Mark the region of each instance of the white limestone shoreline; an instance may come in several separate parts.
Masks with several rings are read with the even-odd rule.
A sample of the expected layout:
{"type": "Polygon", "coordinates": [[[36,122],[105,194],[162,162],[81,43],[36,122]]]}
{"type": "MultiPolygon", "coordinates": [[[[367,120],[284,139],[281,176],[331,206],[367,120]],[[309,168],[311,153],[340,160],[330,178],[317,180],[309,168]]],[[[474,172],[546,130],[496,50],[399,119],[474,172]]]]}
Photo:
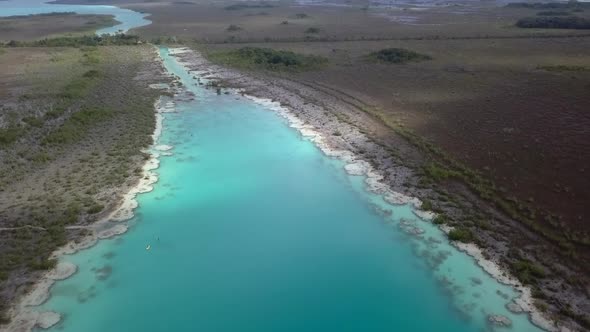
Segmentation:
{"type": "MultiPolygon", "coordinates": [[[[344,150],[335,150],[331,148],[321,133],[300,119],[286,108],[271,100],[245,95],[249,99],[275,111],[289,122],[290,127],[298,130],[303,137],[307,138],[317,146],[326,156],[339,159],[345,162],[344,170],[350,175],[359,176],[365,176],[365,182],[368,191],[382,196],[385,201],[393,205],[412,205],[414,214],[423,220],[430,221],[436,217],[436,213],[421,209],[422,203],[420,199],[391,190],[387,184],[381,181],[385,178],[367,162],[360,158],[350,151],[344,150]]],[[[557,331],[566,332],[570,330],[563,327],[558,329],[552,321],[544,316],[535,306],[531,288],[525,286],[497,263],[484,257],[481,249],[476,244],[454,241],[450,243],[459,250],[472,257],[478,265],[489,275],[502,284],[511,286],[521,294],[511,303],[512,311],[529,313],[530,322],[547,331],[557,331]]],[[[447,234],[453,228],[442,225],[438,228],[447,234]]]]}
{"type": "MultiPolygon", "coordinates": [[[[287,120],[291,127],[299,131],[302,136],[309,139],[327,156],[339,159],[345,162],[344,170],[350,175],[361,176],[366,176],[365,182],[369,191],[382,196],[385,201],[394,205],[404,205],[409,204],[414,207],[414,213],[420,218],[426,221],[432,221],[436,216],[436,212],[421,210],[422,202],[418,198],[408,196],[392,190],[382,181],[384,177],[377,172],[370,164],[349,151],[332,149],[326,141],[321,133],[311,126],[307,125],[294,114],[277,102],[266,99],[245,95],[248,98],[275,111],[287,120]]],[[[478,265],[489,275],[502,284],[511,286],[521,294],[512,302],[513,311],[528,313],[532,323],[547,331],[558,331],[565,332],[570,330],[563,328],[558,330],[553,322],[545,317],[535,306],[531,288],[525,286],[497,263],[484,257],[480,248],[476,244],[451,241],[452,245],[473,258],[478,265]]],[[[442,225],[439,228],[446,233],[453,229],[442,225]]]]}

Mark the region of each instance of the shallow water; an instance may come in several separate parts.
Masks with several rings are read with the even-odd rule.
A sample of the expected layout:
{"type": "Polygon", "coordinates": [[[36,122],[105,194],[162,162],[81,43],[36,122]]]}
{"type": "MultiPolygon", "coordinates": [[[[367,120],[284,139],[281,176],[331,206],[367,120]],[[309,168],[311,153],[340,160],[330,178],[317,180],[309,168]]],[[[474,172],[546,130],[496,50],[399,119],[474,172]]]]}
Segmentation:
{"type": "Polygon", "coordinates": [[[122,23],[115,26],[101,29],[96,32],[98,34],[112,34],[120,31],[125,32],[131,29],[147,25],[152,22],[144,18],[148,15],[134,11],[113,6],[103,5],[73,5],[51,4],[46,0],[10,0],[4,1],[0,0],[0,17],[19,15],[23,15],[38,14],[56,12],[75,12],[79,14],[95,14],[114,15],[116,20],[122,23]]]}
{"type": "Polygon", "coordinates": [[[52,331],[257,331],[494,331],[486,320],[489,313],[509,316],[514,326],[495,330],[536,331],[525,315],[513,315],[504,306],[516,294],[511,288],[499,284],[480,269],[471,258],[451,247],[440,230],[413,215],[412,206],[392,206],[364,190],[364,177],[346,175],[340,161],[328,158],[268,107],[234,94],[220,95],[199,85],[165,49],[160,49],[168,70],[181,77],[183,83],[198,97],[191,101],[176,101],[177,113],[165,113],[163,134],[158,144],[174,145],[173,156],[162,156],[158,182],[152,192],[140,196],[136,217],[130,221],[130,231],[118,238],[102,241],[95,247],[62,259],[79,265],[78,274],[53,286],[51,299],[40,309],[59,311],[65,317],[52,331]],[[376,205],[394,211],[391,217],[381,217],[370,205],[376,205]],[[424,228],[425,234],[418,236],[405,232],[410,227],[424,228]]]}

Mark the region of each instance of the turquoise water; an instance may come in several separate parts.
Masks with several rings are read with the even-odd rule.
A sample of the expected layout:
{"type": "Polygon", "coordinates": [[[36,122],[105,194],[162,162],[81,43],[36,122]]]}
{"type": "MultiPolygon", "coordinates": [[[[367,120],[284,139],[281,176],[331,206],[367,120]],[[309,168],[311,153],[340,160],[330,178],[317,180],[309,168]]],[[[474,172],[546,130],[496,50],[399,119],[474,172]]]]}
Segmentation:
{"type": "Polygon", "coordinates": [[[134,11],[113,6],[101,5],[73,5],[51,4],[46,0],[10,0],[4,1],[0,0],[0,17],[19,15],[37,14],[55,12],[75,12],[79,14],[95,14],[114,15],[116,20],[122,23],[115,26],[101,29],[97,31],[97,34],[112,34],[120,31],[125,32],[131,29],[147,25],[151,23],[149,20],[145,19],[146,14],[139,13],[134,11]]]}
{"type": "Polygon", "coordinates": [[[78,274],[53,286],[51,299],[40,309],[58,311],[65,317],[52,331],[92,332],[105,331],[257,331],[494,331],[486,322],[487,313],[510,316],[514,326],[495,330],[536,331],[524,315],[510,314],[504,306],[515,293],[508,287],[499,284],[477,267],[472,259],[454,249],[437,228],[415,216],[410,206],[389,206],[380,197],[364,191],[364,177],[346,175],[340,161],[328,158],[273,111],[236,94],[222,95],[203,88],[164,49],[160,50],[168,70],[180,76],[186,87],[196,94],[196,100],[177,101],[177,113],[165,113],[163,134],[158,143],[173,145],[173,156],[162,156],[158,181],[153,192],[140,195],[136,217],[129,221],[130,231],[118,238],[101,241],[97,246],[61,259],[79,264],[78,274]],[[400,225],[412,225],[426,230],[422,236],[408,235],[400,225]],[[374,212],[374,204],[394,212],[386,218],[374,212]]]}

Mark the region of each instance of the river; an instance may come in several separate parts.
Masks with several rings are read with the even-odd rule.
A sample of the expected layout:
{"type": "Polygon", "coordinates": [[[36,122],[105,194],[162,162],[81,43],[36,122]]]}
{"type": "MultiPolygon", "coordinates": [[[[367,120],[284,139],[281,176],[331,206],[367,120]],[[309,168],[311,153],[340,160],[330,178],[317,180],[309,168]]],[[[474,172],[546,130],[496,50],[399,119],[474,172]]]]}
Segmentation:
{"type": "Polygon", "coordinates": [[[52,4],[48,1],[38,0],[10,0],[0,1],[0,17],[19,15],[26,15],[59,12],[75,12],[79,14],[90,14],[113,15],[117,21],[122,22],[114,26],[101,29],[96,32],[98,34],[112,34],[120,31],[125,32],[131,29],[147,25],[152,22],[144,18],[148,15],[134,11],[113,6],[103,5],[78,5],[52,4]]]}
{"type": "MultiPolygon", "coordinates": [[[[159,180],[152,192],[140,195],[136,216],[127,222],[131,229],[124,235],[99,242],[96,246],[60,259],[78,265],[78,272],[69,279],[58,282],[51,290],[51,298],[38,309],[61,312],[63,320],[50,330],[79,332],[110,331],[309,331],[481,331],[510,330],[522,332],[538,331],[525,314],[513,314],[505,306],[519,295],[512,287],[500,284],[480,268],[472,258],[453,247],[439,228],[415,215],[412,205],[389,205],[381,197],[366,191],[365,177],[347,175],[343,162],[329,157],[296,130],[267,103],[258,103],[237,93],[219,94],[198,84],[207,80],[187,71],[166,48],[160,48],[160,54],[168,71],[180,77],[184,85],[196,98],[163,100],[175,104],[175,112],[163,114],[163,132],[156,144],[173,146],[171,153],[160,153],[159,180]],[[495,327],[488,322],[489,315],[501,315],[510,319],[511,327],[495,327]]],[[[112,6],[52,5],[36,0],[0,1],[0,16],[70,11],[86,14],[113,14],[122,24],[97,33],[111,33],[149,24],[142,14],[112,6]]]]}
{"type": "Polygon", "coordinates": [[[504,306],[518,294],[509,287],[500,284],[478,267],[472,258],[454,248],[438,228],[416,216],[411,205],[389,205],[380,197],[365,190],[365,177],[345,174],[343,162],[326,156],[270,107],[234,93],[218,95],[214,89],[205,89],[164,47],[160,52],[167,70],[180,77],[185,87],[197,96],[194,100],[175,99],[175,112],[164,114],[162,135],[157,144],[173,146],[170,155],[160,155],[159,180],[153,191],[139,196],[139,206],[128,233],[117,238],[103,241],[92,248],[61,259],[79,265],[78,274],[53,286],[50,300],[40,309],[61,312],[65,318],[52,330],[59,331],[257,331],[491,331],[496,330],[537,331],[524,314],[513,314],[504,306]],[[488,323],[488,315],[506,315],[512,322],[511,328],[496,328],[488,323]],[[391,215],[376,214],[375,207],[392,211],[391,215]]]}

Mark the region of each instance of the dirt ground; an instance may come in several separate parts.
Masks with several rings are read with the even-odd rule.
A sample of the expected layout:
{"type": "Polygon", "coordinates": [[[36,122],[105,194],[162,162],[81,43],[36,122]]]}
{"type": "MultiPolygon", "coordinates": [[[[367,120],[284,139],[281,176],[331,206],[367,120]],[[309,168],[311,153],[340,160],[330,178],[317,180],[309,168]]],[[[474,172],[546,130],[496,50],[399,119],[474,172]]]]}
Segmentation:
{"type": "Polygon", "coordinates": [[[0,18],[0,41],[21,40],[31,40],[60,35],[68,35],[88,33],[92,33],[96,30],[105,27],[111,26],[117,24],[112,16],[104,15],[90,15],[64,14],[56,15],[38,15],[0,18]]]}

